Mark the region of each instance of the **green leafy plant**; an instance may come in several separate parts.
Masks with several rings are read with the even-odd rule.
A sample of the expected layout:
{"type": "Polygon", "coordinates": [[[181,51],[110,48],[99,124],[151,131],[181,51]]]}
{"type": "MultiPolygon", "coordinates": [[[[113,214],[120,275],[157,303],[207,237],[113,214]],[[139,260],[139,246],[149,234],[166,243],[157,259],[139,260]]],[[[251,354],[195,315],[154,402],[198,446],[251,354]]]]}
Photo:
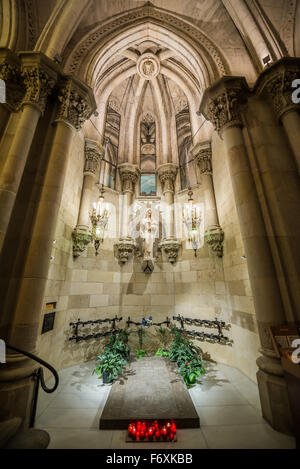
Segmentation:
{"type": "Polygon", "coordinates": [[[156,333],[160,343],[163,349],[166,350],[170,340],[170,332],[168,328],[164,328],[160,326],[159,328],[156,328],[156,333]]]}
{"type": "Polygon", "coordinates": [[[188,388],[195,383],[197,378],[202,374],[206,372],[202,362],[200,359],[195,358],[191,360],[181,364],[179,368],[179,372],[183,378],[188,388]]]}
{"type": "Polygon", "coordinates": [[[161,356],[165,358],[169,357],[169,351],[166,350],[162,348],[159,348],[156,353],[155,355],[157,356],[161,356]]]}
{"type": "Polygon", "coordinates": [[[122,373],[123,369],[127,362],[119,353],[107,350],[97,357],[96,366],[93,371],[93,375],[95,373],[99,378],[103,377],[103,373],[107,373],[107,381],[110,382],[114,380],[118,375],[122,373]]]}
{"type": "Polygon", "coordinates": [[[205,371],[201,359],[202,351],[197,347],[189,340],[183,337],[179,329],[175,327],[172,329],[173,341],[170,347],[169,356],[170,360],[175,361],[179,367],[178,371],[182,376],[188,388],[189,387],[196,382],[197,377],[206,372],[205,371]]]}
{"type": "Polygon", "coordinates": [[[143,348],[144,343],[144,339],[146,335],[146,332],[144,327],[142,325],[140,328],[139,326],[136,332],[138,336],[139,345],[139,349],[137,350],[136,351],[137,357],[140,358],[146,356],[148,353],[148,351],[143,348]]]}

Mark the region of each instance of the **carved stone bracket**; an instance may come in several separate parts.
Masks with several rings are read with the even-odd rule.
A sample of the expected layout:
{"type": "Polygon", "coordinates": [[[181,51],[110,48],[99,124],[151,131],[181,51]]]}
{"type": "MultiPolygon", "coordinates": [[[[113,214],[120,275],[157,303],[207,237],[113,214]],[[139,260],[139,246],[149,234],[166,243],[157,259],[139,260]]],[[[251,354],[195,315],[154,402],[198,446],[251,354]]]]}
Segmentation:
{"type": "Polygon", "coordinates": [[[79,130],[87,119],[92,115],[96,108],[96,104],[92,90],[82,82],[74,78],[67,77],[63,79],[59,85],[58,98],[59,103],[55,121],[63,121],[69,124],[77,130],[79,130]]]}
{"type": "Polygon", "coordinates": [[[167,256],[168,259],[171,264],[175,263],[177,259],[179,249],[181,246],[181,242],[178,241],[174,239],[170,239],[170,240],[167,239],[162,241],[159,246],[167,256]]]}
{"type": "Polygon", "coordinates": [[[224,233],[221,227],[217,225],[215,225],[210,227],[206,230],[204,235],[204,239],[208,246],[209,246],[210,252],[218,257],[222,257],[223,255],[223,249],[224,233]]]}
{"type": "Polygon", "coordinates": [[[128,237],[129,238],[120,239],[119,242],[114,245],[115,250],[115,254],[119,261],[123,264],[127,262],[130,256],[134,253],[136,246],[136,245],[133,239],[128,237]]]}
{"type": "Polygon", "coordinates": [[[281,119],[284,114],[290,111],[299,110],[299,104],[293,103],[292,98],[292,94],[294,90],[292,87],[292,82],[300,77],[300,60],[297,58],[288,58],[288,57],[280,60],[271,66],[261,74],[255,86],[255,90],[258,95],[266,95],[272,104],[275,113],[277,118],[281,119]]]}
{"type": "Polygon", "coordinates": [[[84,174],[91,174],[95,176],[97,170],[101,159],[103,157],[104,153],[103,149],[94,141],[89,139],[85,139],[85,157],[84,174]]]}
{"type": "Polygon", "coordinates": [[[213,124],[216,131],[220,132],[225,129],[231,127],[243,127],[242,117],[241,117],[243,108],[247,102],[249,89],[244,77],[224,77],[205,91],[200,106],[199,114],[203,114],[205,118],[213,124]]]}
{"type": "Polygon", "coordinates": [[[120,176],[122,183],[122,191],[125,192],[129,192],[133,193],[134,192],[134,188],[138,178],[139,173],[139,169],[135,165],[128,163],[124,163],[119,166],[119,170],[120,176]]]}
{"type": "Polygon", "coordinates": [[[83,253],[87,246],[92,240],[92,236],[90,232],[88,231],[88,227],[78,226],[73,230],[72,234],[73,246],[73,257],[76,258],[78,257],[83,253]]]}
{"type": "Polygon", "coordinates": [[[166,192],[170,192],[174,193],[174,184],[176,179],[177,171],[178,168],[176,164],[171,163],[167,163],[160,166],[157,171],[160,180],[163,188],[163,194],[165,195],[166,192]]]}
{"type": "Polygon", "coordinates": [[[205,142],[202,142],[196,145],[192,151],[191,152],[192,156],[194,156],[197,163],[200,169],[201,174],[210,175],[212,175],[212,152],[210,140],[205,142]]]}

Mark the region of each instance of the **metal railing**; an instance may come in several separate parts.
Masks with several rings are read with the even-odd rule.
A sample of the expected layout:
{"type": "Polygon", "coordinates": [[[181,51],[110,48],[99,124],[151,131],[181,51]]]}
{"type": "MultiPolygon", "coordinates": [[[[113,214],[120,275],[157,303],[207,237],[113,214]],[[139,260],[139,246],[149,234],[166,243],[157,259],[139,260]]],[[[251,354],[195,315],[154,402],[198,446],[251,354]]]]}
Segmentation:
{"type": "Polygon", "coordinates": [[[59,377],[57,372],[51,365],[35,355],[31,353],[18,348],[8,344],[6,344],[6,348],[8,348],[29,358],[37,362],[48,369],[53,375],[55,380],[53,387],[47,387],[44,378],[44,372],[42,367],[38,368],[32,375],[32,376],[36,377],[36,380],[32,403],[29,428],[33,428],[35,420],[37,404],[39,387],[40,383],[42,388],[46,393],[53,393],[57,389],[59,382],[59,377]]]}

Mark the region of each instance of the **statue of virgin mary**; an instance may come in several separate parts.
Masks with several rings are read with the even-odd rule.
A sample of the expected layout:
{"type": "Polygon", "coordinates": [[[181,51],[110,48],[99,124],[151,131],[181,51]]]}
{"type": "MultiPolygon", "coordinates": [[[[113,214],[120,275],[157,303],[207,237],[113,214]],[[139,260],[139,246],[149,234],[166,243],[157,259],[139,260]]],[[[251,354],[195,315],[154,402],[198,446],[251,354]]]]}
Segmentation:
{"type": "Polygon", "coordinates": [[[157,231],[157,225],[156,221],[152,218],[152,210],[148,209],[146,212],[145,218],[142,220],[141,225],[141,235],[143,239],[144,237],[144,259],[148,260],[153,259],[153,246],[157,231]]]}

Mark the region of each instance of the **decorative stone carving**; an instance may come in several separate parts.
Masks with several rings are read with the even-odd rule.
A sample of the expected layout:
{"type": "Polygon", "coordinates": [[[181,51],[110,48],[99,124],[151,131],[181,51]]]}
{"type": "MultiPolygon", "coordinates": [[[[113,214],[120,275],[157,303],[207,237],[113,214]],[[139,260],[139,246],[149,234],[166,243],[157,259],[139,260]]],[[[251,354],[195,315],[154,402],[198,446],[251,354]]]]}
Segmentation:
{"type": "Polygon", "coordinates": [[[208,246],[212,254],[216,255],[218,257],[222,257],[223,255],[223,249],[224,233],[221,227],[217,225],[209,227],[206,231],[205,230],[204,239],[208,246]]]}
{"type": "Polygon", "coordinates": [[[202,113],[206,119],[210,121],[214,126],[215,130],[219,132],[227,128],[236,126],[241,127],[243,126],[242,117],[241,117],[243,108],[247,102],[247,94],[249,93],[249,89],[244,78],[223,77],[219,82],[205,91],[200,105],[200,109],[199,113],[202,113]]]}
{"type": "Polygon", "coordinates": [[[119,260],[122,263],[126,263],[131,255],[134,253],[136,246],[135,241],[131,238],[124,238],[126,239],[121,239],[119,242],[114,245],[115,249],[116,256],[119,260]]]}
{"type": "Polygon", "coordinates": [[[174,189],[174,185],[176,178],[178,166],[172,163],[167,163],[160,166],[157,171],[161,182],[163,187],[163,194],[165,195],[166,192],[170,192],[174,193],[175,187],[174,189]]]}
{"type": "Polygon", "coordinates": [[[162,241],[159,246],[164,252],[167,256],[170,263],[172,264],[176,262],[178,254],[179,249],[181,246],[181,242],[178,241],[173,239],[167,240],[169,239],[162,241]]]}
{"type": "Polygon", "coordinates": [[[96,108],[96,104],[94,98],[92,90],[83,83],[73,78],[67,78],[61,82],[58,94],[58,99],[59,103],[57,112],[56,121],[64,121],[71,125],[77,130],[79,130],[87,119],[92,115],[96,108]]]}
{"type": "Polygon", "coordinates": [[[103,149],[98,146],[97,142],[87,139],[85,141],[85,157],[84,174],[90,174],[95,175],[99,165],[99,163],[104,154],[103,149]]]}
{"type": "Polygon", "coordinates": [[[130,25],[135,25],[145,18],[149,21],[150,18],[157,22],[168,25],[172,28],[176,28],[179,31],[181,31],[194,42],[199,44],[199,50],[206,50],[209,57],[211,57],[215,65],[217,72],[216,76],[230,75],[230,68],[222,54],[212,41],[196,27],[189,22],[171,14],[152,5],[147,4],[139,8],[132,10],[112,19],[111,21],[91,29],[78,44],[76,48],[71,52],[66,64],[65,70],[74,75],[78,72],[84,56],[93,49],[104,43],[107,37],[113,35],[114,32],[119,33],[130,25]]]}
{"type": "Polygon", "coordinates": [[[45,109],[48,97],[51,93],[53,89],[56,82],[56,76],[50,74],[48,70],[41,67],[39,63],[35,65],[25,66],[22,67],[22,72],[21,72],[26,90],[24,98],[22,104],[28,104],[28,103],[36,105],[40,110],[43,115],[45,109]]]}
{"type": "Polygon", "coordinates": [[[73,257],[76,258],[80,256],[84,251],[89,243],[93,240],[92,239],[91,233],[87,231],[86,227],[82,227],[78,226],[73,230],[72,234],[73,246],[73,257]]]}
{"type": "Polygon", "coordinates": [[[24,97],[25,93],[25,88],[22,77],[21,78],[20,62],[19,58],[8,49],[0,49],[0,79],[4,81],[6,90],[5,104],[11,112],[16,112],[19,108],[24,97]]]}
{"type": "Polygon", "coordinates": [[[122,191],[124,192],[128,192],[133,193],[134,191],[134,187],[137,181],[139,172],[138,168],[134,165],[127,163],[125,163],[119,166],[120,177],[122,182],[122,191]]]}
{"type": "Polygon", "coordinates": [[[277,118],[281,119],[284,114],[290,111],[297,110],[299,109],[299,105],[292,102],[292,94],[293,90],[292,85],[292,81],[300,77],[300,60],[296,58],[283,58],[271,66],[259,77],[257,85],[257,93],[258,95],[262,94],[267,96],[270,100],[277,118]]]}
{"type": "Polygon", "coordinates": [[[137,62],[137,73],[143,78],[150,80],[154,78],[159,74],[160,68],[160,62],[158,58],[154,53],[148,52],[149,53],[145,53],[140,56],[137,62]]]}
{"type": "Polygon", "coordinates": [[[208,142],[208,145],[204,148],[200,149],[198,153],[197,152],[196,160],[198,165],[200,169],[201,174],[210,175],[212,175],[212,161],[211,163],[212,158],[212,154],[210,142],[208,142]]]}

